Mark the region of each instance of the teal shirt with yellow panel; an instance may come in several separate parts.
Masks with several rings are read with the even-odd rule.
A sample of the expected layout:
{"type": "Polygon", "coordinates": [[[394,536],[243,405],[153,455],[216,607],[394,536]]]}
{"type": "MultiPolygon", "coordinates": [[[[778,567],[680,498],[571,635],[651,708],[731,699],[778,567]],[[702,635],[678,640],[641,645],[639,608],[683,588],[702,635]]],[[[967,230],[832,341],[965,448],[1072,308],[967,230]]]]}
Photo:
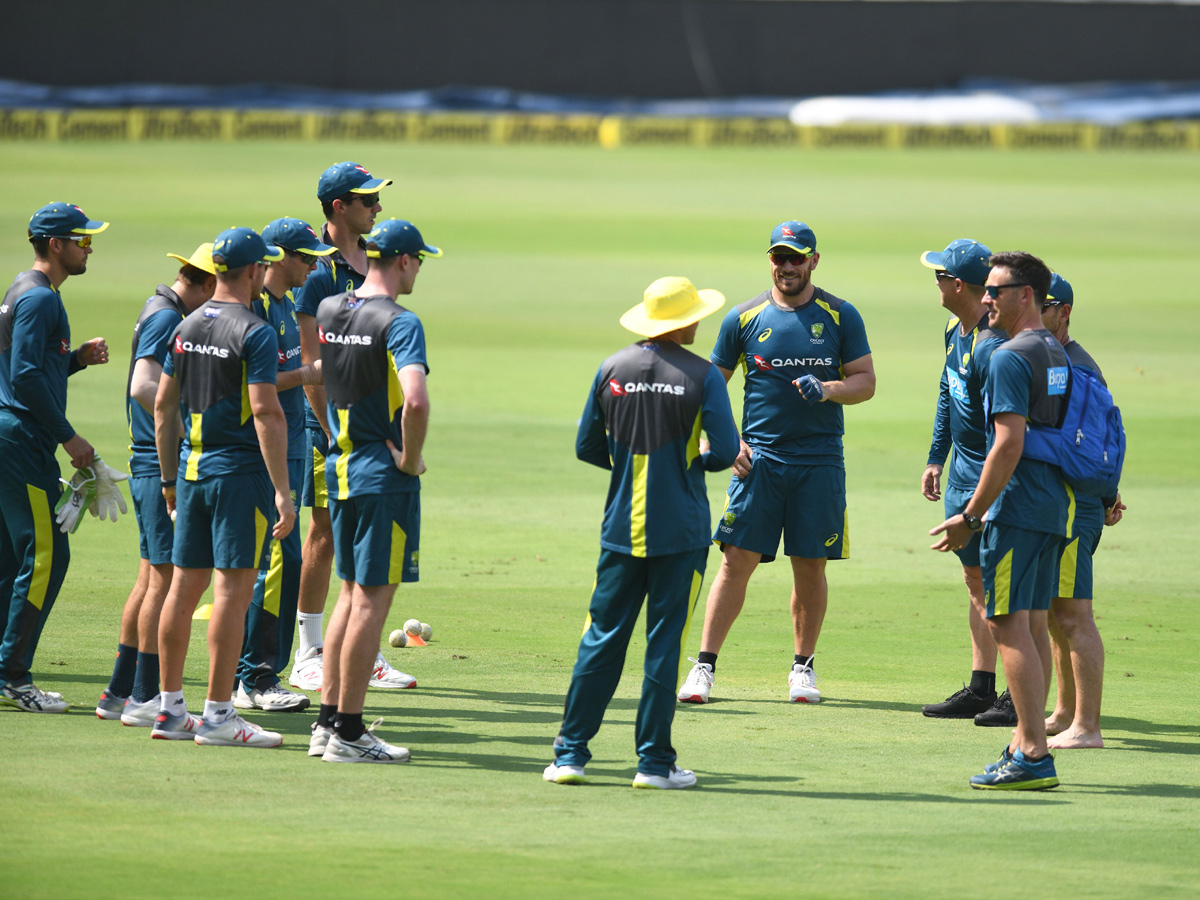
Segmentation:
{"type": "Polygon", "coordinates": [[[261,383],[275,384],[278,364],[278,344],[273,330],[249,308],[233,301],[209,301],[186,317],[172,337],[172,350],[165,362],[163,373],[178,380],[184,435],[178,477],[192,482],[230,473],[243,474],[267,471],[262,457],[249,400],[248,384],[261,383]]]}
{"type": "Polygon", "coordinates": [[[407,366],[418,365],[428,374],[424,330],[418,317],[385,295],[361,297],[349,292],[324,299],[317,310],[317,322],[331,435],[325,475],[329,498],[342,500],[360,496],[420,491],[420,478],[399,471],[385,442],[390,441],[402,451],[401,415],[405,400],[398,372],[407,366]]]}
{"type": "MultiPolygon", "coordinates": [[[[287,291],[281,299],[275,297],[265,288],[258,300],[253,301],[251,309],[270,326],[278,341],[278,373],[294,371],[302,365],[300,346],[300,336],[292,291],[287,291]]],[[[288,437],[287,459],[292,460],[304,460],[307,450],[305,429],[307,408],[303,387],[298,386],[279,392],[279,400],[287,421],[288,437]]]]}
{"type": "Polygon", "coordinates": [[[757,453],[786,464],[843,464],[844,411],[840,403],[807,404],[792,382],[803,375],[812,375],[823,382],[844,379],[843,365],[871,353],[862,318],[850,304],[817,287],[809,301],[796,309],[781,309],[773,303],[771,289],[733,309],[724,317],[710,360],[725,370],[742,369],[745,379],[742,428],[742,438],[757,453]]]}

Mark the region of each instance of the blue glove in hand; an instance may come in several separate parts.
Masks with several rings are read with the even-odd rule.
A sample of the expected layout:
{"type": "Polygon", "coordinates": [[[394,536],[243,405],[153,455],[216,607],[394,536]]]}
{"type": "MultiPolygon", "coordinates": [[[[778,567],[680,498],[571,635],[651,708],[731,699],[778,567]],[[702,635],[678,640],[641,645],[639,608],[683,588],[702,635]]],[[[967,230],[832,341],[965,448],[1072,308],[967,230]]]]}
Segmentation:
{"type": "Polygon", "coordinates": [[[805,401],[811,404],[822,402],[824,399],[823,389],[820,381],[813,375],[807,374],[793,381],[793,384],[798,388],[801,395],[805,401]]]}

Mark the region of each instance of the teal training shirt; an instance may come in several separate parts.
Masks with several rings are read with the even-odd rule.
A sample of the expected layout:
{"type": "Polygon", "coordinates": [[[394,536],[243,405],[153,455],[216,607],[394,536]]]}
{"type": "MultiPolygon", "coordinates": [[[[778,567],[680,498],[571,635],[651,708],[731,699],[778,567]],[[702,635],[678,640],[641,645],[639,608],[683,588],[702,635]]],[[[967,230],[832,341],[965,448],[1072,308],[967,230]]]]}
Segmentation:
{"type": "MultiPolygon", "coordinates": [[[[276,298],[265,288],[258,300],[253,301],[252,310],[269,325],[276,336],[278,344],[278,373],[293,371],[301,367],[300,339],[292,291],[287,291],[282,298],[276,298]]],[[[307,443],[305,431],[307,409],[303,387],[298,386],[279,392],[279,400],[287,421],[288,439],[287,459],[292,460],[303,460],[307,452],[307,443]]]]}
{"type": "Polygon", "coordinates": [[[724,317],[710,361],[728,371],[742,367],[745,379],[742,428],[742,438],[757,452],[781,462],[843,465],[842,438],[844,428],[842,404],[831,402],[808,404],[791,382],[808,373],[825,382],[844,378],[842,366],[871,353],[862,319],[853,306],[817,287],[809,302],[794,310],[781,310],[772,302],[770,290],[734,308],[724,317]]]}
{"type": "Polygon", "coordinates": [[[278,346],[273,330],[247,307],[232,301],[209,301],[187,316],[174,332],[171,352],[164,367],[164,374],[178,379],[184,439],[180,455],[179,477],[193,482],[225,474],[249,474],[266,471],[249,402],[248,384],[276,382],[278,346]]]}
{"type": "Polygon", "coordinates": [[[601,547],[637,557],[654,557],[704,548],[710,543],[711,521],[703,473],[730,467],[740,447],[724,379],[713,364],[673,343],[649,340],[632,345],[608,358],[597,372],[581,418],[576,441],[577,458],[612,471],[601,533],[601,547]],[[701,431],[707,433],[711,448],[704,455],[698,450],[701,431]]]}
{"type": "Polygon", "coordinates": [[[403,450],[401,420],[404,398],[398,371],[413,364],[428,372],[423,326],[416,315],[382,294],[363,298],[349,292],[324,299],[318,310],[317,321],[331,435],[325,475],[329,498],[340,499],[377,494],[414,492],[420,490],[420,478],[403,473],[396,466],[386,443],[389,439],[398,450],[403,450]]]}
{"type": "MultiPolygon", "coordinates": [[[[1068,366],[1066,353],[1048,330],[1025,330],[1000,346],[993,352],[989,372],[989,442],[994,440],[994,416],[1004,413],[1016,413],[1033,424],[1056,426],[1060,418],[1066,394],[1068,366]]],[[[1076,508],[1074,493],[1063,480],[1060,469],[1055,465],[1022,457],[1009,481],[990,508],[987,520],[1028,530],[1067,536],[1072,533],[1076,508]]]]}
{"type": "MultiPolygon", "coordinates": [[[[350,266],[339,250],[331,254],[318,258],[317,266],[310,274],[304,285],[294,293],[294,307],[296,313],[316,317],[321,302],[328,297],[355,290],[362,285],[365,277],[350,266]]],[[[305,424],[307,428],[318,430],[322,427],[305,398],[305,424]]],[[[321,241],[331,245],[327,224],[322,230],[321,241]]],[[[360,238],[360,246],[365,246],[365,242],[360,238]]]]}
{"type": "Polygon", "coordinates": [[[987,453],[987,423],[984,412],[987,373],[992,353],[1006,338],[1003,332],[987,327],[987,314],[964,336],[957,317],[952,316],[945,330],[945,364],[942,371],[932,442],[926,465],[944,465],[952,447],[953,455],[946,479],[947,486],[971,492],[977,485],[987,453]]]}
{"type": "Polygon", "coordinates": [[[165,285],[158,285],[155,294],[146,301],[135,325],[132,343],[130,366],[127,377],[126,408],[130,439],[129,472],[135,477],[156,477],[161,475],[155,440],[154,418],[130,394],[134,369],[138,360],[145,358],[153,360],[163,368],[170,353],[174,331],[186,316],[186,308],[173,290],[165,285]]]}

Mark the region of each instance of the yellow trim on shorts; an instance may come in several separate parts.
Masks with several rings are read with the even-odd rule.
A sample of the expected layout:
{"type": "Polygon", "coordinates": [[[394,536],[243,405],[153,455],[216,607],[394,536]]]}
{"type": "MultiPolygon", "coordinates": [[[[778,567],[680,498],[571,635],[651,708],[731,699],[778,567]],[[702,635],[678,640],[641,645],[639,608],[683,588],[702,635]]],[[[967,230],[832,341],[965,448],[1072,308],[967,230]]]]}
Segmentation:
{"type": "Polygon", "coordinates": [[[315,445],[312,449],[313,463],[313,508],[328,508],[328,494],[325,475],[326,458],[315,445]]]}
{"type": "Polygon", "coordinates": [[[191,426],[189,436],[190,450],[184,476],[186,481],[197,481],[199,476],[198,470],[203,450],[202,430],[203,418],[203,413],[190,413],[191,426]]]}
{"type": "Polygon", "coordinates": [[[844,511],[844,520],[842,536],[842,548],[841,559],[848,559],[850,555],[848,506],[844,511]]]}
{"type": "Polygon", "coordinates": [[[45,490],[33,485],[27,484],[27,489],[34,528],[34,563],[27,595],[27,601],[40,611],[43,607],[53,566],[54,545],[52,525],[48,494],[45,490]]]}
{"type": "Polygon", "coordinates": [[[405,552],[407,540],[406,532],[394,521],[391,530],[391,541],[389,553],[388,584],[399,584],[402,580],[405,561],[405,552]]]}
{"type": "Polygon", "coordinates": [[[679,667],[676,686],[677,690],[684,681],[688,671],[686,651],[690,627],[697,604],[703,579],[702,573],[694,570],[689,593],[690,601],[688,605],[686,619],[680,636],[679,655],[679,667]]]}
{"type": "Polygon", "coordinates": [[[1065,547],[1059,561],[1059,578],[1058,591],[1055,596],[1059,598],[1074,598],[1075,585],[1078,555],[1079,538],[1074,538],[1065,547]]]}
{"type": "Polygon", "coordinates": [[[994,579],[994,615],[1007,615],[1010,611],[1010,603],[1013,549],[1010,549],[997,564],[994,579]]]}
{"type": "Polygon", "coordinates": [[[338,431],[336,443],[340,451],[335,467],[339,485],[339,491],[337,499],[348,499],[350,495],[348,481],[348,471],[350,463],[350,455],[355,447],[349,436],[349,409],[338,409],[338,431]]]}
{"type": "Polygon", "coordinates": [[[280,608],[282,591],[283,559],[282,542],[278,540],[272,540],[271,545],[269,566],[264,582],[263,607],[265,611],[278,618],[280,608]]]}
{"type": "Polygon", "coordinates": [[[254,555],[255,553],[253,568],[258,568],[261,560],[261,552],[269,530],[268,526],[269,524],[266,515],[256,507],[255,510],[255,544],[254,555]]]}
{"type": "Polygon", "coordinates": [[[1072,534],[1076,511],[1076,497],[1072,487],[1064,481],[1063,483],[1068,499],[1068,509],[1065,533],[1068,536],[1072,534]]]}
{"type": "Polygon", "coordinates": [[[631,502],[631,555],[640,558],[646,557],[646,524],[648,469],[648,454],[632,454],[632,472],[633,478],[631,502]]]}

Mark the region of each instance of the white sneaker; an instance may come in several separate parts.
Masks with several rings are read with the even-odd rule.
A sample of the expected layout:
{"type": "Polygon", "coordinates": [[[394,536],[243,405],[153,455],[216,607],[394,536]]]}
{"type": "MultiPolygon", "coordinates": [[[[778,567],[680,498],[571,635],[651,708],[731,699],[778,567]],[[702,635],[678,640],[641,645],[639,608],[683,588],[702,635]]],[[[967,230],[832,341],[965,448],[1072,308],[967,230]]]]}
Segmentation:
{"type": "Polygon", "coordinates": [[[308,691],[320,691],[322,686],[323,666],[323,647],[315,647],[306,652],[303,656],[297,655],[290,675],[289,682],[292,687],[308,691]]]}
{"type": "Polygon", "coordinates": [[[265,730],[255,724],[248,722],[235,712],[219,724],[214,725],[206,721],[202,722],[195,735],[195,742],[201,745],[272,748],[282,745],[282,734],[265,730]]]}
{"type": "Polygon", "coordinates": [[[60,694],[44,692],[32,683],[18,686],[6,682],[0,690],[0,705],[9,706],[25,711],[39,713],[63,713],[69,709],[69,704],[64,701],[60,694]]]}
{"type": "Polygon", "coordinates": [[[377,657],[375,666],[369,683],[369,687],[382,688],[403,689],[414,688],[417,684],[416,678],[392,667],[380,652],[377,657]]]}
{"type": "Polygon", "coordinates": [[[791,702],[819,703],[822,695],[816,686],[820,681],[811,666],[795,664],[790,672],[788,680],[789,688],[789,698],[791,702]]]}
{"type": "Polygon", "coordinates": [[[253,688],[247,690],[244,685],[239,683],[233,702],[234,707],[241,709],[258,709],[266,711],[286,711],[297,712],[309,708],[311,701],[307,696],[290,691],[277,683],[263,692],[253,688]]]}
{"type": "Polygon", "coordinates": [[[646,789],[682,789],[690,787],[696,784],[697,778],[691,770],[681,769],[672,764],[668,776],[659,776],[638,772],[632,784],[633,788],[646,789]]]}
{"type": "Polygon", "coordinates": [[[116,720],[120,718],[123,710],[129,698],[117,696],[105,688],[95,709],[96,717],[103,720],[116,720]]]}
{"type": "Polygon", "coordinates": [[[140,703],[130,698],[126,703],[120,718],[121,724],[132,727],[153,727],[161,705],[161,695],[156,695],[149,700],[140,703]]]}
{"type": "Polygon", "coordinates": [[[334,733],[332,729],[326,726],[321,726],[314,722],[311,728],[311,734],[308,752],[308,756],[313,757],[322,757],[334,733]]]}
{"type": "Polygon", "coordinates": [[[409,749],[388,744],[374,735],[374,728],[383,723],[381,718],[375,720],[356,741],[345,741],[335,733],[332,734],[322,757],[322,761],[342,763],[404,763],[410,761],[409,749]]]}
{"type": "Polygon", "coordinates": [[[548,782],[567,785],[577,785],[586,783],[584,767],[574,766],[559,766],[553,763],[543,770],[543,779],[548,782]]]}
{"type": "Polygon", "coordinates": [[[677,701],[702,704],[708,702],[711,689],[716,678],[712,665],[699,663],[694,658],[687,658],[695,663],[677,694],[677,701]]]}

